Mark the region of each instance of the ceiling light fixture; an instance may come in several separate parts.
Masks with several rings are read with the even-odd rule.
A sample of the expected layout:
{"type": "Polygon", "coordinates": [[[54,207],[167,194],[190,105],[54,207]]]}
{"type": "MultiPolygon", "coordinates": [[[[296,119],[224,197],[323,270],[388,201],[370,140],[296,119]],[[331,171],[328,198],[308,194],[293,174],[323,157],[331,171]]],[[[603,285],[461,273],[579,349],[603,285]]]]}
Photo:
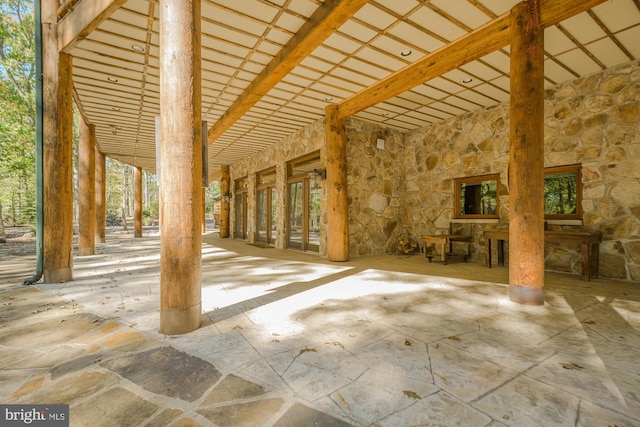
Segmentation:
{"type": "Polygon", "coordinates": [[[121,111],[121,109],[116,107],[112,107],[112,110],[115,111],[121,111]]]}
{"type": "Polygon", "coordinates": [[[139,45],[135,44],[133,44],[132,46],[131,44],[131,49],[135,51],[140,53],[144,53],[145,52],[145,48],[139,45]]]}
{"type": "Polygon", "coordinates": [[[401,56],[406,57],[411,55],[412,54],[412,50],[408,49],[401,51],[400,54],[401,56]]]}
{"type": "Polygon", "coordinates": [[[332,101],[333,99],[334,98],[329,96],[324,98],[326,102],[327,101],[332,101]]]}
{"type": "Polygon", "coordinates": [[[462,82],[466,84],[470,83],[474,80],[471,78],[466,78],[468,79],[463,79],[462,82]]]}
{"type": "Polygon", "coordinates": [[[385,112],[381,113],[381,116],[384,117],[388,117],[389,115],[389,113],[388,112],[385,112]]]}
{"type": "Polygon", "coordinates": [[[107,77],[107,80],[111,82],[116,83],[118,82],[118,79],[111,77],[107,77]]]}

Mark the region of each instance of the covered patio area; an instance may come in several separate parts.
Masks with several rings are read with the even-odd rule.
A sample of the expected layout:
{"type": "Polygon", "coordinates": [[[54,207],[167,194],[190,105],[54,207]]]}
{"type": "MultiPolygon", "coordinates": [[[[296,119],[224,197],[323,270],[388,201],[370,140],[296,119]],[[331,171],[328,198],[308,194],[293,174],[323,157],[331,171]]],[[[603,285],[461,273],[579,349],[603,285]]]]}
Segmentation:
{"type": "Polygon", "coordinates": [[[0,267],[0,296],[3,308],[0,323],[0,400],[6,403],[70,403],[70,425],[275,426],[395,426],[426,425],[511,426],[640,425],[640,368],[636,360],[640,349],[640,289],[632,283],[601,279],[581,281],[579,276],[545,272],[545,306],[525,306],[508,301],[508,267],[489,268],[471,263],[430,264],[421,256],[364,256],[337,264],[316,255],[257,246],[207,233],[202,240],[202,328],[176,337],[159,334],[159,237],[150,232],[135,240],[129,235],[107,235],[106,244],[97,246],[95,255],[77,258],[74,268],[74,281],[25,287],[19,284],[32,271],[34,256],[7,256],[0,267]]]}

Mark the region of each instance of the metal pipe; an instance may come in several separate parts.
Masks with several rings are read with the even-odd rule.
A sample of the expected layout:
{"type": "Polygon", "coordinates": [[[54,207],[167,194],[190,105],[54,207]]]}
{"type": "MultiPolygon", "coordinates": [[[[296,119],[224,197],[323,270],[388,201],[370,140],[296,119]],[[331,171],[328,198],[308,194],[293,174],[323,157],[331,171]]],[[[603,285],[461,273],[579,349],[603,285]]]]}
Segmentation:
{"type": "Polygon", "coordinates": [[[25,279],[22,285],[31,285],[37,282],[41,279],[43,272],[44,242],[44,215],[43,174],[43,93],[42,58],[42,35],[41,0],[34,0],[35,48],[36,82],[36,148],[36,233],[36,271],[32,276],[25,279]]]}

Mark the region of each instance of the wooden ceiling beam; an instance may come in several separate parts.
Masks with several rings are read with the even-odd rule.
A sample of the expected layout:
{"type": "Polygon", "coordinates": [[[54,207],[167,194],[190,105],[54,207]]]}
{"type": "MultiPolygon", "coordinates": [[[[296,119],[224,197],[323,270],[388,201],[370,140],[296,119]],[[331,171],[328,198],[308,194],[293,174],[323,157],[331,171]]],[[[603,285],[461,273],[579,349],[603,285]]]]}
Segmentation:
{"type": "Polygon", "coordinates": [[[60,52],[69,53],[76,43],[82,40],[103,22],[111,16],[111,14],[121,7],[128,0],[82,0],[76,4],[72,11],[65,15],[58,24],[58,48],[60,52]]]}
{"type": "MultiPolygon", "coordinates": [[[[509,11],[486,24],[383,79],[366,89],[350,97],[338,105],[338,117],[343,118],[350,116],[411,89],[443,74],[482,57],[509,44],[510,38],[510,26],[509,11]]],[[[543,0],[541,6],[541,23],[544,28],[554,25],[577,14],[589,10],[607,0],[586,0],[578,2],[574,0],[543,0]]]]}
{"type": "Polygon", "coordinates": [[[368,0],[326,0],[254,80],[211,128],[208,132],[208,143],[211,144],[226,131],[278,83],[292,70],[309,55],[365,4],[368,0]]]}

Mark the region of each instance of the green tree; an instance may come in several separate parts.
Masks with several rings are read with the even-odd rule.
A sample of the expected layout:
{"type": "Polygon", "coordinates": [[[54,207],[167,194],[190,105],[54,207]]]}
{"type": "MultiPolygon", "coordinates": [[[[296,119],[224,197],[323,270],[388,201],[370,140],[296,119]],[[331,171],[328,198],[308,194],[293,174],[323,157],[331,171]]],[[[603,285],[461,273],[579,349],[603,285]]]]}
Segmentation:
{"type": "Polygon", "coordinates": [[[33,223],[35,215],[35,48],[33,2],[24,0],[4,0],[0,6],[0,204],[4,204],[4,218],[13,223],[33,223]]]}

